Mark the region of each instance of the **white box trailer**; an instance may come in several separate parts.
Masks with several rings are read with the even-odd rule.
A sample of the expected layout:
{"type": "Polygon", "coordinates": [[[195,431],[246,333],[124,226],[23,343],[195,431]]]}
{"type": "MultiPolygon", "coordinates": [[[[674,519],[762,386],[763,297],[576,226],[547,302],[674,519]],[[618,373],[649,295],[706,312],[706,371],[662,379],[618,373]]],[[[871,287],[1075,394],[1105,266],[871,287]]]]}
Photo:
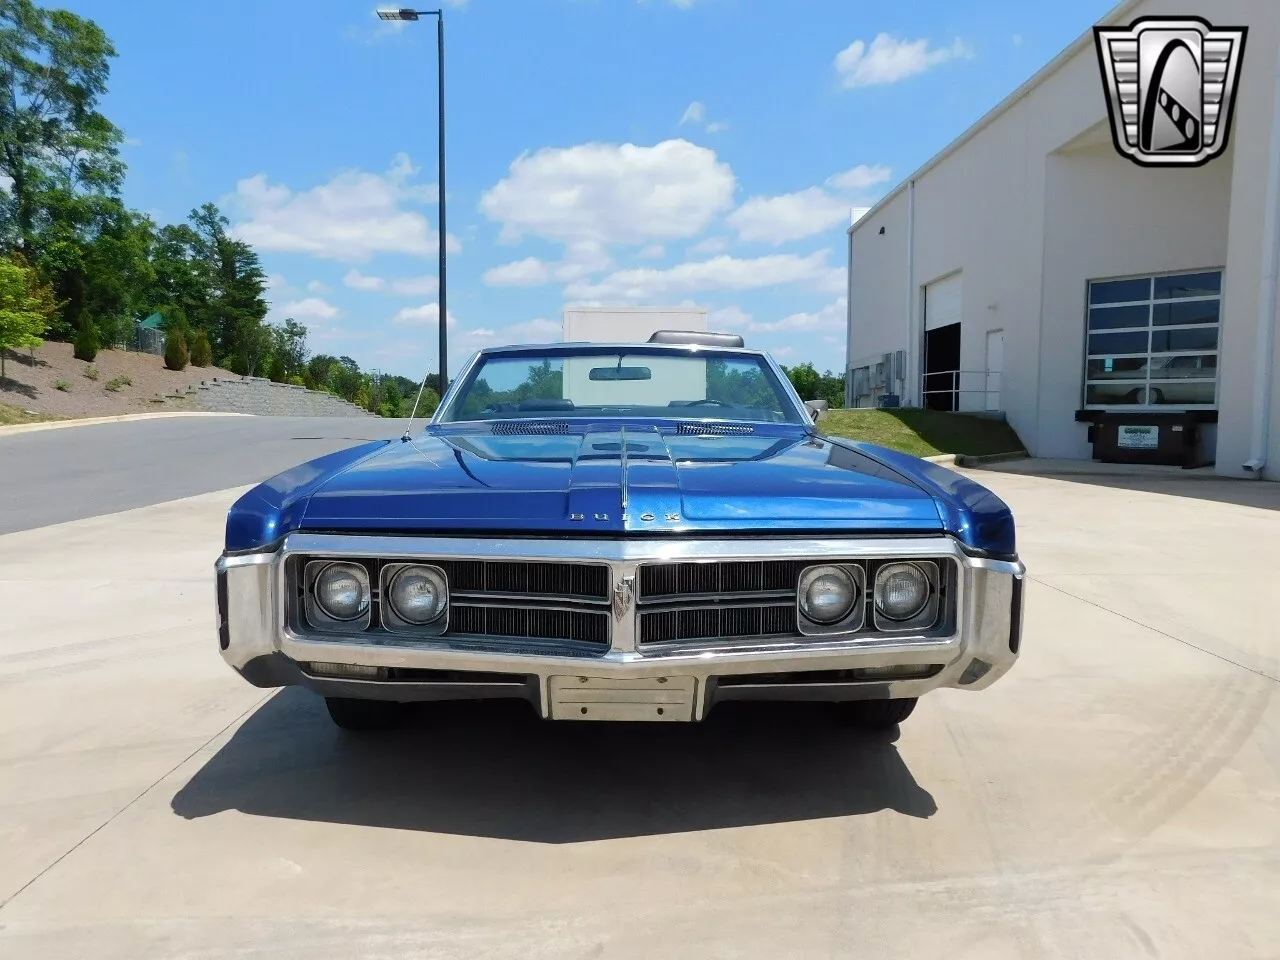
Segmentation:
{"type": "MultiPolygon", "coordinates": [[[[644,343],[658,330],[681,330],[707,332],[708,317],[706,307],[565,307],[563,339],[567,342],[644,343]]],[[[652,380],[630,385],[629,396],[639,399],[647,392],[652,393],[653,402],[658,403],[675,394],[689,400],[705,399],[705,372],[685,362],[648,358],[645,363],[652,371],[652,380]],[[679,386],[672,384],[673,379],[685,382],[679,386]]],[[[607,404],[617,393],[616,385],[589,380],[591,361],[579,358],[564,360],[564,394],[580,405],[607,404]]]]}
{"type": "Polygon", "coordinates": [[[565,307],[563,314],[563,338],[565,342],[645,343],[655,331],[667,329],[706,332],[708,328],[708,313],[705,307],[682,306],[678,307],[565,307]]]}

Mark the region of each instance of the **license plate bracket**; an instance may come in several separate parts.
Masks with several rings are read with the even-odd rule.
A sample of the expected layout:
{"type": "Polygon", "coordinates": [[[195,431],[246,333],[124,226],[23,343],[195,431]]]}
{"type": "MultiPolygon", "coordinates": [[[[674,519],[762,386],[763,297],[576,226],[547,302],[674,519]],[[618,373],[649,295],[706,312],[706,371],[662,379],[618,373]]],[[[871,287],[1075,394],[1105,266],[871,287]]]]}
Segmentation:
{"type": "Polygon", "coordinates": [[[678,722],[692,722],[696,687],[693,677],[610,678],[579,675],[558,675],[547,678],[551,718],[558,720],[602,721],[678,722]]]}

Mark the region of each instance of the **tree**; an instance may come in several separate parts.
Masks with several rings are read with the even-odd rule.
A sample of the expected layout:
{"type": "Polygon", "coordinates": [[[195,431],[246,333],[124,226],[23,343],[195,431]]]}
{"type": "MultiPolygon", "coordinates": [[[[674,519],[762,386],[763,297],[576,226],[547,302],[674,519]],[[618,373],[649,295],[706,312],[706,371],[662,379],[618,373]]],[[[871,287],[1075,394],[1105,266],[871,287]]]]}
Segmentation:
{"type": "Polygon", "coordinates": [[[190,345],[190,362],[194,367],[204,368],[209,366],[212,361],[212,353],[207,333],[202,329],[196,329],[192,335],[190,345]]]}
{"type": "Polygon", "coordinates": [[[10,349],[39,347],[42,342],[41,338],[56,307],[52,292],[19,257],[12,258],[0,258],[0,381],[5,378],[4,365],[5,352],[10,349]]]}
{"type": "Polygon", "coordinates": [[[44,196],[55,189],[70,194],[117,195],[125,170],[117,155],[124,136],[97,108],[109,78],[109,62],[117,53],[104,31],[94,23],[63,10],[42,10],[30,0],[0,0],[0,172],[13,182],[0,201],[0,220],[9,243],[29,252],[41,223],[44,196]]]}
{"type": "Polygon", "coordinates": [[[301,375],[305,371],[307,360],[307,328],[290,318],[285,320],[282,325],[270,327],[272,338],[271,356],[280,361],[287,380],[301,375]]]}
{"type": "Polygon", "coordinates": [[[189,351],[185,336],[182,331],[174,331],[166,336],[166,342],[164,356],[164,363],[167,368],[174,371],[181,371],[187,366],[189,359],[189,351]]]}
{"type": "Polygon", "coordinates": [[[808,401],[818,399],[821,376],[817,372],[811,363],[806,362],[792,367],[783,367],[785,372],[802,400],[808,401]]]}

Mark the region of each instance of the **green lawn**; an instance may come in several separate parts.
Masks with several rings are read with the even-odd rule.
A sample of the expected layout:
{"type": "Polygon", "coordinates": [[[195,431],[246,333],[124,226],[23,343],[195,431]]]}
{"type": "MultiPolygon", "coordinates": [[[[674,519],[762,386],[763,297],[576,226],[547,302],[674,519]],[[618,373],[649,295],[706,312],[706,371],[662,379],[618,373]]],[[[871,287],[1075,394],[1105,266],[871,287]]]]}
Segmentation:
{"type": "Polygon", "coordinates": [[[953,413],[912,409],[889,410],[854,409],[850,410],[832,410],[818,423],[818,429],[828,435],[873,443],[920,457],[927,457],[943,454],[956,454],[973,456],[1023,451],[1023,445],[1011,427],[1004,421],[953,413]]]}
{"type": "Polygon", "coordinates": [[[4,404],[0,404],[0,426],[57,420],[63,418],[47,415],[26,413],[22,408],[4,404]]]}

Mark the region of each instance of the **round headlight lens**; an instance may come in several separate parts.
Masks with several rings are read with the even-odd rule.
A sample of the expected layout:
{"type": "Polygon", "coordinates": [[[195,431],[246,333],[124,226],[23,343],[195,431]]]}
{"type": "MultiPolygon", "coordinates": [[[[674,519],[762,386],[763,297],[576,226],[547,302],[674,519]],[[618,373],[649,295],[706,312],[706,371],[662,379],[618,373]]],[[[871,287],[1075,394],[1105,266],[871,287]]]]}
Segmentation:
{"type": "Polygon", "coordinates": [[[848,616],[858,598],[858,586],[853,577],[848,571],[836,566],[812,567],[802,575],[799,592],[801,613],[813,623],[828,625],[836,623],[848,616]]]}
{"type": "Polygon", "coordinates": [[[363,616],[369,608],[370,596],[366,571],[360,565],[345,563],[331,563],[322,569],[314,583],[315,600],[322,612],[330,618],[340,621],[351,621],[363,616]]]}
{"type": "Polygon", "coordinates": [[[930,584],[928,576],[919,565],[912,563],[892,563],[881,568],[876,576],[875,605],[878,612],[889,620],[902,621],[911,620],[923,611],[930,598],[930,584]]]}
{"type": "Polygon", "coordinates": [[[409,566],[397,573],[390,584],[390,603],[394,613],[408,624],[425,625],[434,622],[446,611],[448,599],[447,583],[443,575],[434,568],[419,566],[409,566]]]}

